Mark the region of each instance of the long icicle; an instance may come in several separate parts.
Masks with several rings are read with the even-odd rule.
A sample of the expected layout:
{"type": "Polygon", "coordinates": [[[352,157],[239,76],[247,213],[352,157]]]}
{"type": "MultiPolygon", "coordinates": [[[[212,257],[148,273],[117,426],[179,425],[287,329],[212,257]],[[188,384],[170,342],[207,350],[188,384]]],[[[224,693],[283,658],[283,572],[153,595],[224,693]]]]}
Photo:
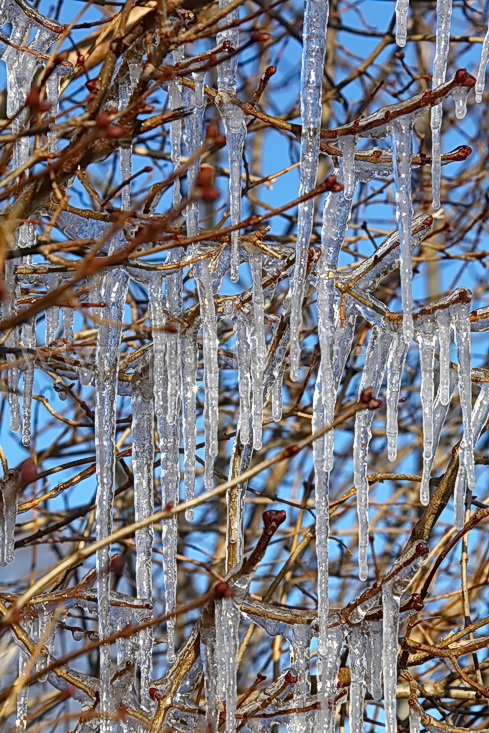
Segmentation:
{"type": "MultiPolygon", "coordinates": [[[[432,87],[434,90],[445,82],[449,48],[452,5],[452,0],[438,0],[436,7],[437,18],[436,29],[436,48],[433,66],[432,87]]],[[[432,155],[432,205],[434,210],[438,210],[440,206],[441,154],[441,130],[443,115],[442,101],[431,108],[432,155]]]]}
{"type": "MultiPolygon", "coordinates": [[[[241,217],[241,164],[247,131],[244,113],[233,101],[237,88],[238,56],[236,52],[239,46],[240,34],[238,23],[239,18],[239,7],[234,7],[219,23],[225,28],[217,33],[217,45],[229,44],[227,53],[231,52],[230,57],[220,62],[218,68],[218,95],[216,102],[224,125],[230,172],[229,177],[230,212],[232,225],[237,225],[241,217]]],[[[232,281],[236,282],[239,277],[239,259],[240,231],[236,230],[231,233],[231,265],[230,276],[232,281]]],[[[231,4],[231,0],[219,0],[219,10],[223,10],[231,4]]]]}
{"type": "MultiPolygon", "coordinates": [[[[324,69],[327,24],[329,12],[328,0],[307,0],[304,18],[301,81],[301,107],[302,127],[299,196],[303,196],[314,188],[317,176],[319,147],[319,135],[321,120],[322,81],[324,69]]],[[[302,318],[302,305],[305,287],[305,279],[308,251],[312,228],[314,201],[312,197],[299,203],[296,251],[296,260],[293,278],[291,301],[291,316],[290,375],[293,382],[299,379],[300,354],[300,333],[302,318]]]]}
{"type": "Polygon", "coordinates": [[[414,331],[412,313],[412,256],[411,252],[412,230],[412,216],[411,156],[412,144],[412,118],[401,118],[391,125],[393,152],[394,174],[396,187],[397,218],[400,243],[400,271],[403,317],[403,333],[407,344],[412,340],[414,331]]]}
{"type": "MultiPolygon", "coordinates": [[[[134,493],[135,521],[141,521],[154,512],[153,485],[154,431],[153,397],[149,363],[144,363],[134,372],[132,397],[133,431],[132,464],[134,479],[134,493]]],[[[152,602],[152,573],[153,527],[149,525],[136,531],[136,589],[138,598],[152,602]]],[[[149,709],[149,690],[152,674],[153,626],[138,631],[138,647],[140,675],[140,700],[145,709],[149,709]]]]}
{"type": "MultiPolygon", "coordinates": [[[[116,405],[122,324],[128,281],[125,271],[121,268],[114,268],[104,276],[101,292],[101,299],[106,305],[98,331],[95,361],[96,362],[95,411],[95,441],[97,474],[96,517],[96,541],[106,538],[112,531],[112,512],[115,482],[116,420],[116,405]]],[[[99,636],[101,640],[110,635],[110,546],[107,545],[96,552],[99,636]]],[[[102,733],[110,733],[113,723],[106,717],[111,711],[112,704],[111,685],[111,666],[110,645],[104,643],[100,648],[100,710],[102,718],[101,727],[102,733]]]]}

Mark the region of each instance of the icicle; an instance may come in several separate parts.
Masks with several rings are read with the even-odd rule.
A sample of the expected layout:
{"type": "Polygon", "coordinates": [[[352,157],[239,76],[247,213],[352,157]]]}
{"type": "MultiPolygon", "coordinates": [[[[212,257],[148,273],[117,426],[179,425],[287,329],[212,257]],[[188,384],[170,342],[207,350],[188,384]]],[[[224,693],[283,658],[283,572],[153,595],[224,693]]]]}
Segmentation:
{"type": "MultiPolygon", "coordinates": [[[[121,182],[130,179],[132,175],[132,142],[127,147],[126,143],[119,148],[119,163],[121,182]]],[[[131,95],[131,82],[128,69],[125,65],[121,74],[121,78],[119,86],[119,110],[122,114],[126,109],[129,103],[131,95]]],[[[126,211],[130,209],[131,199],[131,183],[129,182],[121,189],[121,209],[126,211]]]]}
{"type": "MultiPolygon", "coordinates": [[[[368,495],[367,460],[369,445],[371,437],[371,426],[374,414],[374,410],[364,410],[356,414],[353,453],[354,481],[357,492],[358,533],[358,548],[359,578],[363,581],[367,579],[368,573],[367,555],[368,541],[368,495]]],[[[386,365],[388,351],[392,335],[387,326],[383,323],[381,328],[375,326],[372,331],[366,353],[359,389],[359,396],[367,388],[372,388],[372,397],[376,397],[381,386],[386,365]]]]}
{"type": "Polygon", "coordinates": [[[363,714],[364,710],[365,684],[367,661],[366,655],[367,651],[367,636],[364,629],[360,626],[353,626],[350,631],[348,638],[349,649],[350,653],[350,672],[351,676],[350,693],[350,727],[351,733],[362,733],[364,729],[363,714]]]}
{"type": "Polygon", "coordinates": [[[396,6],[395,10],[396,14],[396,42],[399,47],[403,47],[406,45],[407,35],[408,16],[409,6],[409,0],[396,0],[396,6]]]}
{"type": "Polygon", "coordinates": [[[214,460],[218,454],[219,392],[219,373],[217,356],[218,342],[216,317],[210,265],[208,259],[203,259],[196,264],[194,268],[198,285],[203,335],[204,376],[205,394],[204,414],[206,475],[205,476],[206,490],[211,489],[213,484],[213,472],[214,460]]]}
{"type": "MultiPolygon", "coordinates": [[[[162,501],[163,506],[178,504],[178,479],[179,475],[178,442],[176,436],[177,424],[174,416],[173,421],[169,421],[170,403],[168,363],[169,357],[169,335],[165,327],[167,319],[164,312],[162,291],[163,273],[156,270],[153,274],[148,290],[151,313],[153,344],[153,376],[155,416],[160,446],[162,501]]],[[[165,588],[165,613],[170,613],[175,609],[177,575],[176,556],[178,536],[177,518],[174,516],[163,521],[162,530],[163,560],[163,572],[165,588]]],[[[174,634],[175,618],[167,619],[167,657],[169,662],[174,661],[174,634]]],[[[175,358],[173,353],[170,358],[175,358]]]]}
{"type": "Polygon", "coordinates": [[[356,182],[355,175],[355,146],[356,140],[354,135],[349,135],[338,139],[338,146],[343,151],[342,164],[342,173],[344,189],[343,194],[344,198],[348,200],[352,199],[354,195],[356,182]]]}
{"type": "MultiPolygon", "coordinates": [[[[303,708],[306,704],[307,696],[310,690],[310,645],[311,631],[308,625],[296,624],[293,628],[292,634],[289,640],[290,648],[291,665],[295,671],[297,679],[293,689],[292,707],[297,708],[303,708]]],[[[298,712],[291,717],[291,723],[288,729],[293,733],[306,733],[309,729],[306,723],[304,713],[298,712]]]]}
{"type": "MultiPolygon", "coordinates": [[[[327,0],[307,0],[304,17],[301,80],[301,109],[302,125],[299,196],[303,196],[314,188],[317,175],[319,147],[319,134],[321,118],[322,81],[323,77],[329,4],[327,0]]],[[[293,278],[291,298],[291,314],[290,375],[293,382],[299,379],[300,356],[300,331],[302,319],[302,304],[304,295],[307,260],[313,221],[314,199],[310,198],[299,204],[296,249],[296,260],[293,278]]]]}
{"type": "Polygon", "coordinates": [[[22,400],[23,404],[22,413],[22,442],[25,447],[29,447],[31,440],[31,416],[32,398],[34,382],[34,370],[33,353],[36,348],[35,317],[25,322],[22,327],[22,337],[23,345],[26,350],[25,355],[25,370],[23,374],[22,400]]]}
{"type": "Polygon", "coordinates": [[[62,326],[63,338],[69,343],[73,343],[74,317],[74,308],[68,306],[68,307],[63,308],[63,317],[62,326]]]}
{"type": "Polygon", "coordinates": [[[272,385],[271,398],[271,417],[274,422],[278,422],[282,419],[283,409],[282,391],[283,389],[283,377],[280,373],[275,380],[272,385]]]}
{"type": "MultiPolygon", "coordinates": [[[[154,512],[153,486],[154,436],[152,390],[149,365],[144,363],[135,372],[133,378],[132,410],[133,432],[132,465],[134,480],[134,493],[135,521],[141,521],[154,512]]],[[[137,598],[152,602],[152,569],[153,527],[150,525],[136,531],[136,578],[137,598]]],[[[153,629],[149,627],[138,632],[138,660],[141,678],[141,702],[148,708],[148,697],[152,674],[153,629]]]]}
{"type": "Polygon", "coordinates": [[[19,473],[14,469],[9,469],[0,481],[0,566],[3,567],[12,562],[14,558],[14,546],[15,528],[17,513],[17,496],[19,488],[19,473]]]}
{"type": "Polygon", "coordinates": [[[222,658],[218,660],[217,651],[217,642],[215,628],[215,618],[218,613],[216,602],[212,620],[203,617],[200,627],[200,646],[203,663],[203,671],[206,706],[206,719],[208,728],[211,733],[217,732],[219,724],[219,708],[218,704],[220,681],[220,673],[222,658]]]}
{"type": "MultiPolygon", "coordinates": [[[[230,569],[242,562],[244,554],[244,519],[247,482],[243,482],[232,490],[228,490],[226,494],[227,512],[227,519],[226,536],[229,540],[226,544],[226,568],[230,569]]],[[[228,474],[228,479],[231,480],[249,469],[253,452],[251,442],[242,445],[239,436],[235,436],[228,474]]]]}
{"type": "MultiPolygon", "coordinates": [[[[241,175],[241,166],[247,129],[245,122],[245,115],[238,105],[234,103],[232,95],[226,90],[221,90],[216,100],[217,105],[222,119],[226,136],[226,142],[229,164],[229,189],[231,224],[234,226],[238,224],[241,218],[241,198],[242,194],[241,175]]],[[[231,265],[230,276],[232,281],[236,283],[239,278],[239,271],[240,256],[239,252],[240,240],[240,230],[233,230],[231,234],[231,265]]]]}
{"type": "Polygon", "coordinates": [[[448,401],[444,404],[440,400],[440,388],[437,397],[434,403],[433,412],[433,439],[432,454],[430,458],[423,460],[422,483],[421,481],[420,495],[429,498],[429,485],[435,454],[439,444],[442,430],[448,413],[450,399],[456,385],[456,378],[454,373],[449,373],[448,401]]]}
{"type": "MultiPolygon", "coordinates": [[[[16,731],[22,731],[27,729],[28,702],[29,696],[29,688],[25,683],[18,693],[16,709],[16,731]]],[[[23,650],[19,650],[18,677],[21,678],[24,674],[29,658],[29,654],[23,650]]],[[[28,630],[31,624],[27,624],[28,630]]]]}
{"type": "Polygon", "coordinates": [[[249,442],[250,438],[251,392],[250,349],[250,343],[248,321],[247,317],[238,311],[236,315],[234,326],[236,337],[236,352],[238,372],[239,398],[240,409],[238,426],[241,444],[245,445],[249,442]]]}
{"type": "MultiPolygon", "coordinates": [[[[420,324],[418,336],[420,355],[421,383],[420,396],[423,418],[423,475],[427,474],[427,462],[431,461],[433,453],[433,414],[434,392],[434,357],[436,340],[435,327],[433,318],[429,317],[420,324]]],[[[421,503],[426,506],[429,502],[429,494],[426,480],[422,483],[420,499],[421,503]]]]}
{"type": "Polygon", "coordinates": [[[262,445],[263,394],[263,378],[266,361],[266,346],[264,324],[264,302],[262,284],[262,253],[254,253],[249,256],[252,283],[253,301],[252,347],[250,355],[250,361],[253,389],[253,448],[258,451],[262,445]]]}
{"type": "Polygon", "coordinates": [[[400,596],[395,593],[394,588],[395,580],[383,585],[382,592],[383,620],[383,651],[382,655],[384,676],[384,704],[386,733],[397,733],[396,695],[397,675],[397,666],[399,623],[400,596]]]}
{"type": "MultiPolygon", "coordinates": [[[[203,139],[204,89],[205,71],[192,73],[194,84],[194,90],[185,89],[184,94],[192,109],[192,114],[185,120],[185,141],[188,155],[193,156],[202,144],[203,139]]],[[[191,198],[185,210],[187,229],[187,236],[197,235],[200,212],[200,201],[191,196],[195,188],[200,166],[200,155],[188,164],[187,176],[188,180],[188,194],[191,198]]],[[[174,165],[178,158],[177,153],[178,137],[174,141],[175,148],[173,155],[174,165]]],[[[174,200],[179,199],[179,189],[174,188],[174,200]]]]}
{"type": "Polygon", "coordinates": [[[475,89],[476,102],[481,104],[485,85],[485,78],[487,66],[489,59],[489,26],[482,45],[481,57],[475,89]]]}
{"type": "Polygon", "coordinates": [[[343,625],[327,628],[327,619],[325,619],[326,628],[320,633],[318,641],[318,700],[320,707],[318,712],[317,727],[318,733],[334,733],[335,728],[337,681],[341,658],[341,653],[344,637],[344,629],[343,625]]]}
{"type": "MultiPolygon", "coordinates": [[[[59,327],[59,321],[60,311],[59,306],[52,306],[54,307],[47,308],[45,314],[45,344],[48,345],[54,341],[59,327]]],[[[46,291],[51,292],[57,289],[60,283],[59,277],[55,275],[50,275],[46,277],[46,291]]]]}
{"type": "Polygon", "coordinates": [[[368,675],[367,686],[372,697],[375,701],[380,701],[383,695],[382,680],[382,660],[383,630],[382,623],[377,621],[373,621],[369,623],[369,647],[367,659],[368,667],[368,675]]]}
{"type": "Polygon", "coordinates": [[[462,469],[466,475],[466,480],[460,480],[456,482],[454,501],[455,507],[455,525],[457,529],[461,529],[464,523],[465,513],[465,498],[466,486],[470,492],[475,489],[474,462],[473,452],[474,446],[472,427],[472,398],[471,375],[471,356],[470,313],[470,293],[468,293],[467,300],[453,305],[451,311],[458,356],[458,382],[464,434],[462,439],[460,457],[462,469]]]}
{"type": "Polygon", "coordinates": [[[420,729],[421,725],[420,715],[418,710],[410,706],[409,715],[409,733],[420,733],[420,729]]]}
{"type": "MultiPolygon", "coordinates": [[[[184,474],[185,496],[187,501],[194,497],[195,473],[196,429],[196,405],[198,353],[197,347],[196,334],[195,330],[189,330],[182,337],[182,371],[183,419],[182,423],[184,450],[184,474]]],[[[193,509],[187,509],[185,515],[187,520],[192,521],[194,513],[193,509]]]]}
{"type": "Polygon", "coordinates": [[[396,330],[393,335],[392,341],[388,356],[387,367],[386,406],[386,427],[388,458],[391,461],[395,461],[397,457],[398,415],[398,407],[401,384],[405,361],[407,355],[408,347],[401,332],[396,330]]]}
{"type": "Polygon", "coordinates": [[[240,612],[234,602],[232,597],[225,597],[216,602],[216,660],[220,671],[219,694],[221,701],[225,703],[226,715],[226,733],[232,733],[236,730],[237,678],[238,631],[240,616],[240,612]]]}
{"type": "Polygon", "coordinates": [[[451,93],[455,106],[455,115],[458,120],[462,120],[466,116],[467,108],[467,100],[471,87],[465,86],[460,86],[454,88],[451,93]]]}
{"type": "MultiPolygon", "coordinates": [[[[226,143],[230,170],[229,185],[231,224],[235,225],[241,220],[241,164],[246,134],[245,116],[241,109],[233,102],[237,87],[238,57],[237,53],[233,53],[229,58],[220,62],[218,66],[218,88],[219,94],[216,101],[223,123],[226,135],[226,143]]],[[[217,46],[227,43],[230,51],[237,51],[240,40],[239,25],[233,25],[239,20],[239,8],[235,7],[224,17],[220,21],[220,25],[225,28],[217,34],[217,46]]],[[[230,276],[233,283],[238,280],[240,233],[238,229],[231,233],[231,263],[230,276]]],[[[230,0],[219,0],[219,9],[223,10],[230,4],[230,0]]]]}
{"type": "Polygon", "coordinates": [[[411,162],[412,136],[412,121],[410,117],[397,119],[390,127],[392,137],[393,151],[394,174],[396,185],[396,195],[398,227],[400,243],[400,269],[403,318],[403,333],[407,344],[413,339],[412,298],[411,284],[412,280],[412,259],[411,255],[412,221],[411,162]]]}
{"type": "MultiPolygon", "coordinates": [[[[171,158],[174,171],[179,168],[181,161],[182,131],[182,119],[170,120],[170,136],[171,158]]],[[[170,80],[168,85],[169,91],[169,106],[172,111],[181,108],[183,104],[182,91],[182,82],[181,77],[177,76],[170,80]]],[[[176,178],[173,184],[173,206],[177,208],[181,200],[181,185],[180,178],[176,178]]],[[[175,49],[172,54],[174,66],[182,61],[184,57],[184,49],[181,47],[175,49]]]]}
{"type": "Polygon", "coordinates": [[[450,344],[451,340],[450,327],[450,313],[448,308],[443,308],[436,311],[436,319],[438,327],[439,360],[440,376],[439,396],[442,404],[448,404],[450,397],[450,344]]]}
{"type": "MultiPolygon", "coordinates": [[[[115,461],[116,403],[122,324],[128,281],[124,269],[114,268],[104,276],[101,293],[102,301],[106,303],[103,320],[99,326],[96,346],[95,427],[95,441],[97,472],[96,523],[96,538],[101,541],[112,532],[112,511],[115,477],[115,461]]],[[[97,550],[97,583],[99,636],[102,640],[110,634],[110,545],[97,550]]],[[[110,713],[112,705],[111,684],[111,668],[110,645],[106,644],[100,647],[100,711],[102,716],[101,733],[109,733],[111,728],[110,720],[106,716],[110,713]]]]}
{"type": "Polygon", "coordinates": [[[472,415],[472,423],[474,446],[477,442],[489,418],[489,383],[481,383],[481,388],[475,404],[472,415]]]}
{"type": "MultiPolygon", "coordinates": [[[[436,89],[445,82],[446,70],[448,58],[452,5],[452,0],[438,0],[437,5],[436,49],[433,67],[432,89],[436,89]]],[[[440,207],[441,148],[441,131],[443,111],[441,102],[431,108],[432,152],[432,189],[433,209],[437,211],[440,207]]]]}

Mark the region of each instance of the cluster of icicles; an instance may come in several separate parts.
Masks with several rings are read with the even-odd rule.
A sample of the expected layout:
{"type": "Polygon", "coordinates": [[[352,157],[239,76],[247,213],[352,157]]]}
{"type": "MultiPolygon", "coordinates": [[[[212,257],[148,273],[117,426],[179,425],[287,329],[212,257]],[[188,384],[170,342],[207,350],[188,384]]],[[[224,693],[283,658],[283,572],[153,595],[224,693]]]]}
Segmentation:
{"type": "MultiPolygon", "coordinates": [[[[153,441],[154,419],[160,443],[162,506],[178,503],[180,484],[179,450],[183,440],[185,496],[192,499],[195,481],[196,383],[201,342],[204,381],[205,489],[212,489],[214,461],[218,453],[219,360],[217,331],[218,317],[233,321],[237,355],[230,365],[238,370],[240,407],[239,430],[241,473],[250,465],[253,451],[261,448],[263,410],[270,400],[272,420],[281,420],[283,376],[290,344],[290,377],[299,379],[301,310],[307,282],[316,278],[321,356],[314,396],[313,431],[332,423],[335,397],[352,347],[358,315],[372,324],[359,390],[379,395],[386,379],[387,441],[389,461],[396,460],[398,403],[406,354],[413,337],[419,344],[424,445],[421,501],[428,503],[431,468],[453,392],[458,385],[464,432],[455,497],[455,520],[458,527],[464,520],[466,491],[474,487],[473,449],[489,416],[489,389],[482,376],[471,370],[470,331],[488,328],[489,313],[470,321],[470,292],[462,289],[413,316],[411,288],[412,252],[431,229],[431,217],[413,215],[411,200],[412,125],[422,106],[404,115],[394,106],[363,119],[360,128],[339,128],[336,143],[341,154],[335,173],[344,190],[327,195],[324,206],[321,251],[315,274],[309,270],[308,251],[313,219],[313,198],[299,204],[296,258],[291,292],[279,317],[269,319],[272,339],[266,341],[265,310],[272,297],[280,261],[248,242],[245,249],[238,228],[232,234],[230,248],[215,261],[205,255],[216,250],[216,242],[204,242],[188,251],[173,249],[166,264],[198,259],[192,270],[198,289],[200,316],[190,328],[164,328],[182,322],[182,266],[172,271],[118,265],[90,282],[90,301],[107,305],[94,310],[94,323],[99,323],[95,360],[62,367],[65,374],[95,388],[95,434],[98,486],[96,504],[96,540],[105,538],[112,532],[117,394],[130,394],[132,402],[135,521],[153,514],[153,441]],[[348,276],[337,271],[339,253],[346,234],[356,183],[387,175],[395,176],[398,230],[348,276]],[[131,384],[119,382],[121,334],[127,291],[132,280],[147,288],[154,345],[137,359],[131,384]],[[219,313],[214,302],[226,274],[237,281],[240,262],[248,261],[252,283],[252,303],[228,300],[219,313]],[[372,294],[382,277],[400,266],[403,316],[395,317],[372,294]],[[375,147],[354,157],[357,138],[392,137],[392,157],[375,147]],[[455,339],[459,368],[450,367],[451,339],[455,339]],[[472,381],[480,376],[480,392],[472,409],[472,381]],[[440,377],[436,395],[432,373],[438,361],[440,377]],[[344,295],[340,312],[337,295],[339,286],[344,295]]],[[[292,707],[306,709],[309,703],[309,660],[312,635],[318,636],[317,662],[319,710],[282,716],[290,731],[334,731],[340,651],[346,639],[350,648],[350,727],[355,733],[363,728],[363,703],[367,688],[374,700],[384,699],[387,732],[395,731],[396,660],[401,597],[427,552],[424,546],[399,568],[394,567],[379,593],[357,604],[347,620],[328,610],[328,478],[333,466],[334,436],[331,430],[314,442],[317,520],[318,610],[311,624],[274,623],[252,612],[248,615],[272,634],[280,633],[290,641],[293,670],[286,671],[266,692],[275,702],[271,709],[256,701],[240,708],[250,730],[266,730],[270,720],[253,718],[253,710],[265,713],[280,704],[293,682],[292,707]]],[[[99,638],[151,617],[153,532],[151,526],[136,531],[136,599],[110,591],[111,547],[98,550],[96,567],[71,596],[43,595],[17,630],[21,676],[35,643],[44,639],[40,665],[53,655],[57,613],[76,605],[97,613],[99,638]]],[[[49,672],[49,679],[58,689],[68,689],[88,709],[97,698],[100,717],[92,717],[85,729],[145,728],[136,714],[117,724],[109,716],[122,704],[154,716],[150,687],[165,688],[162,681],[152,682],[152,627],[147,627],[134,637],[117,641],[117,669],[112,666],[109,644],[100,647],[100,679],[94,680],[65,666],[49,672]]],[[[10,44],[0,42],[0,54],[7,67],[9,115],[13,132],[20,132],[27,119],[23,106],[36,71],[63,29],[20,0],[0,0],[0,15],[12,25],[10,44]]],[[[213,627],[201,640],[206,686],[206,715],[211,730],[218,730],[219,710],[226,709],[226,731],[235,731],[237,650],[240,610],[250,579],[236,586],[234,596],[216,601],[213,627]]],[[[301,95],[302,133],[299,197],[315,187],[320,146],[321,94],[328,9],[324,0],[308,0],[305,13],[301,95]]],[[[182,126],[179,120],[170,123],[171,160],[178,169],[184,152],[191,162],[187,172],[190,191],[195,184],[203,136],[205,70],[192,71],[193,88],[184,87],[178,77],[169,82],[169,107],[191,109],[182,126]]],[[[233,226],[241,219],[241,161],[246,135],[245,116],[236,102],[238,57],[234,54],[219,65],[217,104],[226,135],[230,169],[230,215],[233,226]]],[[[437,34],[433,88],[443,88],[432,110],[434,206],[439,207],[441,114],[443,97],[453,96],[458,118],[463,116],[470,86],[465,79],[444,86],[452,0],[437,3],[437,34]]],[[[367,580],[368,510],[367,459],[374,410],[363,410],[356,415],[353,461],[359,520],[359,576],[367,580]]],[[[29,445],[34,363],[27,358],[22,373],[22,411],[18,400],[19,366],[13,363],[8,372],[12,431],[22,430],[23,444],[29,445]]],[[[18,475],[11,469],[0,484],[0,564],[12,563],[18,475]]],[[[46,266],[28,276],[17,273],[15,260],[6,260],[7,289],[17,297],[2,304],[4,320],[12,315],[23,283],[53,290],[68,276],[46,266]]],[[[175,517],[163,522],[163,567],[167,613],[175,609],[177,525],[175,517]]],[[[73,309],[52,307],[45,312],[45,344],[55,341],[60,330],[67,342],[73,341],[73,309]]],[[[56,224],[69,238],[101,237],[108,225],[61,212],[56,224]]],[[[138,58],[122,62],[115,82],[121,108],[126,107],[138,74],[138,58]]],[[[11,330],[4,345],[31,354],[36,347],[36,323],[32,319],[11,330]]],[[[217,46],[240,47],[237,7],[224,18],[226,26],[217,37],[217,46]]],[[[60,64],[47,77],[47,98],[57,112],[60,76],[70,70],[60,64]]],[[[200,715],[171,713],[167,723],[177,731],[199,727],[200,715]]],[[[192,200],[184,210],[188,236],[198,234],[199,202],[192,200]]],[[[30,156],[29,137],[14,142],[14,166],[23,166],[30,156]]],[[[407,0],[397,1],[399,46],[406,42],[407,0]]],[[[34,225],[22,224],[17,231],[17,245],[25,248],[35,243],[34,225]]],[[[480,102],[489,47],[486,35],[475,95],[480,102]]],[[[28,688],[19,693],[17,726],[26,726],[28,688]]],[[[120,156],[122,180],[131,176],[131,150],[123,149],[120,156]]],[[[167,624],[169,664],[176,663],[171,619],[167,624]]],[[[113,236],[106,250],[108,255],[124,245],[123,233],[113,236]]],[[[190,707],[191,673],[178,695],[190,707]]],[[[130,209],[130,188],[123,187],[122,207],[130,209]]],[[[178,178],[172,195],[175,207],[182,201],[178,178]]],[[[184,61],[184,50],[173,51],[173,64],[184,61]]],[[[56,134],[48,135],[48,150],[56,151],[56,134]]],[[[420,725],[416,712],[412,712],[413,731],[420,725]]],[[[243,558],[242,538],[237,560],[243,558]]]]}

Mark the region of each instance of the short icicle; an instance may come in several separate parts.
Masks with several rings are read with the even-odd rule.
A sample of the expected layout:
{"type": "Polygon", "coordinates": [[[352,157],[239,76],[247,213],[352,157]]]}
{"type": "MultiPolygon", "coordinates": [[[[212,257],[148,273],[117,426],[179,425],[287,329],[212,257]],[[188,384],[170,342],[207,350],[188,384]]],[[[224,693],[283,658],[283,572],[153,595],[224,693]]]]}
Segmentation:
{"type": "Polygon", "coordinates": [[[396,0],[396,6],[395,10],[396,16],[396,42],[399,47],[403,47],[406,45],[407,35],[408,16],[409,6],[409,0],[396,0]]]}
{"type": "Polygon", "coordinates": [[[481,103],[483,96],[485,84],[486,69],[489,62],[489,26],[488,28],[483,43],[482,47],[480,63],[478,71],[475,89],[475,97],[477,103],[481,103]]]}

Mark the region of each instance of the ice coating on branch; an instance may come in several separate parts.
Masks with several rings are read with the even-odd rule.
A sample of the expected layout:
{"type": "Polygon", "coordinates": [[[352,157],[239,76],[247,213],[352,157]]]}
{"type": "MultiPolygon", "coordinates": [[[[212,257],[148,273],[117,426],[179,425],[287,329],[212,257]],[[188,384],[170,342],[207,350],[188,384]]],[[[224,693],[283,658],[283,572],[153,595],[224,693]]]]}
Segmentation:
{"type": "Polygon", "coordinates": [[[400,594],[394,591],[394,580],[383,586],[382,591],[383,623],[383,650],[382,654],[384,678],[384,704],[386,733],[397,733],[396,699],[397,667],[399,624],[400,594]]]}
{"type": "MultiPolygon", "coordinates": [[[[375,411],[368,409],[356,413],[353,452],[354,481],[357,493],[359,577],[362,581],[367,579],[368,573],[367,551],[369,530],[368,509],[368,494],[367,463],[368,451],[371,438],[371,427],[375,411]]],[[[359,389],[359,396],[368,388],[372,387],[372,397],[377,397],[383,380],[392,334],[383,322],[380,326],[373,327],[366,353],[359,389]]]]}
{"type": "Polygon", "coordinates": [[[17,514],[17,495],[19,487],[19,473],[14,469],[9,469],[0,481],[0,566],[3,567],[12,562],[14,557],[14,542],[15,526],[17,514]]]}
{"type": "Polygon", "coordinates": [[[485,79],[487,67],[489,60],[489,27],[488,27],[482,46],[480,62],[477,77],[475,89],[475,97],[477,103],[481,103],[485,86],[485,79]]]}
{"type": "MultiPolygon", "coordinates": [[[[150,366],[147,361],[143,361],[134,372],[132,398],[133,432],[132,465],[134,477],[134,497],[135,521],[141,521],[154,512],[153,486],[154,433],[153,398],[150,366]]],[[[136,581],[137,597],[152,603],[152,573],[153,527],[149,525],[136,531],[136,581]]],[[[141,678],[141,703],[147,707],[148,695],[152,674],[153,628],[151,627],[138,631],[138,660],[141,678]]]]}
{"type": "Polygon", "coordinates": [[[338,141],[338,145],[342,151],[343,155],[342,160],[342,174],[344,188],[343,193],[344,198],[348,200],[352,199],[354,195],[356,181],[355,176],[355,145],[356,141],[354,135],[341,137],[338,141]]]}
{"type": "Polygon", "coordinates": [[[395,10],[396,16],[396,42],[399,47],[404,47],[406,43],[407,37],[408,14],[409,8],[409,0],[396,0],[396,6],[395,10]]]}
{"type": "MultiPolygon", "coordinates": [[[[431,461],[433,453],[433,414],[434,392],[434,357],[436,341],[436,333],[434,319],[427,316],[418,326],[417,338],[419,343],[421,378],[420,398],[422,407],[423,423],[423,473],[426,474],[427,470],[426,462],[431,461]]],[[[420,498],[421,503],[425,506],[430,502],[426,482],[423,482],[420,498]]]]}
{"type": "Polygon", "coordinates": [[[398,406],[403,372],[408,348],[400,329],[396,329],[393,334],[388,356],[387,365],[386,404],[386,429],[388,460],[395,461],[397,457],[398,417],[398,406]]]}
{"type": "Polygon", "coordinates": [[[466,487],[471,493],[475,487],[474,464],[474,443],[472,425],[472,398],[471,375],[471,359],[470,314],[470,292],[468,297],[461,302],[452,305],[451,311],[458,356],[458,384],[463,426],[463,438],[461,444],[460,458],[461,470],[466,474],[466,480],[460,480],[456,482],[454,499],[455,511],[455,526],[459,529],[463,526],[465,513],[465,499],[466,487]]]}
{"type": "MultiPolygon", "coordinates": [[[[304,17],[301,77],[301,107],[302,129],[300,163],[299,197],[309,193],[315,186],[317,177],[321,115],[322,84],[324,65],[329,4],[327,0],[307,0],[304,17]]],[[[293,382],[299,379],[300,356],[300,332],[302,320],[302,303],[304,295],[308,252],[311,237],[314,206],[314,198],[310,198],[299,203],[296,248],[296,259],[292,286],[291,309],[290,375],[293,382]]]]}
{"type": "Polygon", "coordinates": [[[401,117],[390,126],[393,148],[394,175],[396,186],[397,219],[400,242],[400,271],[403,317],[403,332],[405,340],[408,344],[413,339],[412,298],[412,259],[411,255],[412,239],[412,221],[413,215],[412,206],[411,167],[412,132],[412,120],[408,117],[401,117]]]}
{"type": "MultiPolygon", "coordinates": [[[[436,36],[436,48],[433,69],[432,88],[435,89],[445,82],[449,48],[452,5],[452,0],[439,0],[436,5],[437,13],[436,36]]],[[[440,209],[441,149],[441,130],[443,114],[442,102],[431,109],[432,153],[432,188],[433,210],[440,209]]]]}
{"type": "MultiPolygon", "coordinates": [[[[101,292],[102,300],[106,305],[103,319],[98,328],[96,352],[95,417],[95,442],[97,473],[96,518],[96,539],[100,540],[108,536],[112,530],[112,510],[115,485],[115,460],[116,404],[118,371],[123,315],[128,283],[127,275],[122,268],[115,267],[104,275],[101,292]]],[[[99,635],[102,640],[110,634],[110,545],[97,550],[96,562],[97,570],[98,611],[99,635]]],[[[100,646],[100,710],[102,715],[110,713],[112,706],[110,644],[100,646]]],[[[105,733],[110,733],[110,721],[102,717],[101,730],[105,733]]]]}

